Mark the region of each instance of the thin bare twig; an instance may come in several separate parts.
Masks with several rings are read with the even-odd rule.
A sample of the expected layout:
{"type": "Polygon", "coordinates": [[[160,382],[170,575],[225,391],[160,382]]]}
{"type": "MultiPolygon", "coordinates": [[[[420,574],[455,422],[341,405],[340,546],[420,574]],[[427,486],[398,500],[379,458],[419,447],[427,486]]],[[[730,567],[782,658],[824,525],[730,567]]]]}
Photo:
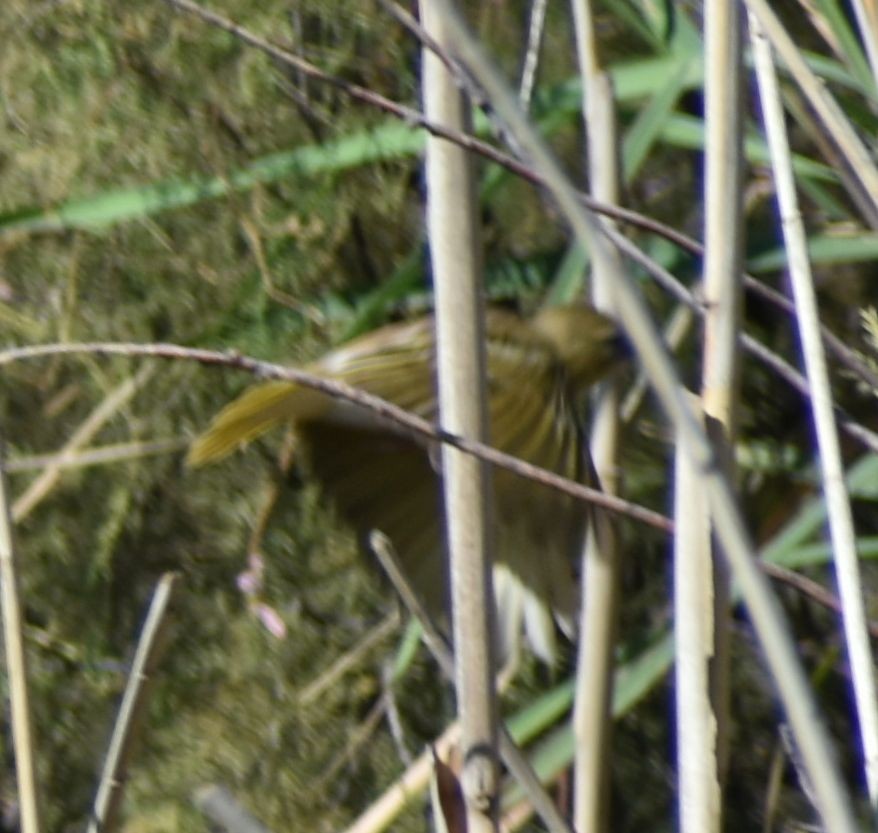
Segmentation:
{"type": "MultiPolygon", "coordinates": [[[[354,99],[396,116],[407,123],[455,143],[501,166],[535,186],[546,188],[544,178],[531,166],[473,136],[431,122],[419,111],[332,75],[293,53],[259,36],[229,19],[190,0],[164,0],[169,4],[230,33],[281,62],[294,67],[305,75],[336,87],[354,99]]],[[[661,237],[698,257],[704,256],[703,245],[683,232],[638,212],[599,201],[580,191],[578,197],[584,206],[602,215],[661,237]]],[[[846,344],[823,325],[821,332],[827,347],[840,362],[874,388],[878,388],[878,376],[846,344]]],[[[746,273],[744,279],[746,289],[762,297],[790,314],[794,313],[792,303],[781,294],[746,273]]],[[[702,315],[703,307],[679,282],[676,287],[662,280],[662,274],[651,268],[652,262],[646,255],[636,258],[640,264],[678,298],[689,304],[702,315]]],[[[383,5],[416,37],[423,41],[427,37],[409,14],[395,4],[384,0],[383,5]]],[[[636,257],[630,248],[626,247],[625,254],[636,257]]],[[[429,48],[435,48],[435,43],[427,42],[429,48]]]]}
{"type": "Polygon", "coordinates": [[[38,345],[0,351],[0,366],[16,361],[58,355],[86,353],[196,361],[203,364],[243,370],[264,379],[274,379],[296,383],[353,403],[424,438],[446,443],[487,462],[586,502],[594,503],[608,510],[634,519],[667,533],[671,532],[672,522],[662,514],[559,476],[552,472],[521,460],[482,443],[456,436],[421,418],[387,401],[346,384],[297,369],[262,361],[236,353],[190,348],[168,343],[142,344],[107,342],[38,345]]]}
{"type": "MultiPolygon", "coordinates": [[[[454,678],[455,658],[446,640],[427,612],[425,607],[412,587],[400,565],[389,537],[376,529],[370,535],[370,546],[378,558],[383,568],[412,615],[421,623],[425,643],[444,674],[450,679],[454,678]]],[[[515,743],[505,726],[501,723],[499,730],[499,750],[502,760],[524,791],[536,810],[552,833],[572,833],[571,829],[541,785],[531,765],[515,743]]]]}
{"type": "MultiPolygon", "coordinates": [[[[800,372],[778,355],[772,352],[760,342],[745,332],[741,337],[741,342],[743,347],[765,364],[805,398],[810,400],[811,390],[807,380],[800,372]]],[[[871,451],[878,453],[878,434],[856,422],[837,405],[835,411],[839,426],[850,436],[855,438],[871,451]]]]}
{"type": "MultiPolygon", "coordinates": [[[[872,368],[851,348],[846,344],[826,326],[821,323],[820,333],[826,348],[849,370],[856,374],[873,389],[878,390],[878,373],[872,368]]],[[[795,313],[795,306],[793,301],[778,291],[749,275],[745,275],[745,286],[747,290],[766,300],[792,317],[795,313]]]]}
{"type": "MultiPolygon", "coordinates": [[[[206,364],[243,370],[263,378],[276,378],[310,386],[332,396],[345,399],[366,408],[374,408],[378,414],[432,440],[456,444],[458,448],[527,479],[533,480],[582,501],[592,503],[668,534],[673,534],[674,527],[671,519],[647,508],[571,481],[488,446],[441,432],[437,427],[385,401],[343,384],[294,369],[245,357],[235,353],[192,349],[170,344],[143,345],[123,343],[73,343],[32,346],[0,351],[0,366],[16,361],[59,355],[87,352],[135,357],[146,356],[168,359],[194,360],[206,364]]],[[[841,425],[855,435],[865,444],[878,449],[878,436],[849,421],[841,425]]],[[[795,370],[774,355],[781,364],[779,369],[792,384],[798,387],[805,384],[795,370]]],[[[807,593],[802,583],[785,581],[823,604],[823,595],[807,593]]],[[[765,566],[774,579],[784,581],[785,577],[765,566]]],[[[751,340],[751,346],[763,346],[751,340]]],[[[178,441],[174,448],[183,447],[178,441]]],[[[806,385],[802,393],[808,394],[806,385]]]]}
{"type": "MultiPolygon", "coordinates": [[[[778,582],[786,585],[801,595],[838,614],[842,613],[842,604],[838,596],[816,581],[800,573],[777,564],[761,561],[760,564],[763,570],[769,577],[778,582]]],[[[870,620],[865,624],[873,639],[878,639],[878,621],[870,620]]]]}
{"type": "MultiPolygon", "coordinates": [[[[789,717],[813,782],[822,819],[831,830],[856,831],[850,798],[838,768],[834,765],[828,733],[817,717],[818,712],[784,618],[764,575],[755,566],[755,549],[734,494],[717,463],[713,447],[704,432],[700,430],[673,365],[664,348],[644,302],[633,280],[627,274],[614,290],[620,316],[664,410],[679,433],[694,465],[699,467],[718,534],[734,572],[781,699],[789,717]]],[[[449,0],[432,0],[445,16],[445,23],[453,32],[457,54],[485,89],[496,112],[546,178],[557,202],[581,245],[586,245],[599,220],[581,207],[576,194],[543,139],[522,114],[513,93],[487,57],[484,50],[449,0]]]]}
{"type": "Polygon", "coordinates": [[[8,496],[3,460],[2,436],[0,439],[0,605],[2,612],[5,659],[10,705],[13,743],[21,820],[21,830],[25,833],[40,833],[40,806],[35,743],[28,685],[27,664],[23,632],[23,614],[13,535],[13,521],[8,496]]]}
{"type": "Polygon", "coordinates": [[[122,800],[130,756],[142,722],[154,671],[167,644],[166,638],[169,621],[167,616],[177,577],[174,573],[165,573],[156,587],[137,648],[108,750],[91,818],[87,829],[89,833],[101,833],[115,829],[115,822],[122,800]]]}
{"type": "Polygon", "coordinates": [[[78,456],[79,449],[88,443],[105,424],[113,416],[145,385],[155,372],[155,367],[144,365],[136,375],[126,379],[110,392],[79,426],[58,454],[55,459],[12,505],[12,516],[15,521],[20,521],[30,513],[46,496],[58,482],[62,469],[78,456]]]}
{"type": "MultiPolygon", "coordinates": [[[[293,67],[308,76],[337,88],[352,98],[396,117],[413,127],[421,128],[433,135],[450,141],[499,165],[536,186],[544,186],[544,180],[532,167],[475,136],[436,123],[428,119],[418,110],[387,98],[371,90],[346,81],[323,70],[292,52],[259,36],[228,18],[189,0],[164,0],[169,4],[227,32],[283,63],[293,67]]],[[[613,205],[604,204],[581,192],[580,198],[587,207],[596,212],[663,237],[690,251],[698,248],[699,244],[673,228],[638,212],[613,205]]],[[[392,4],[385,2],[385,6],[393,9],[392,14],[429,48],[439,51],[434,42],[429,39],[408,13],[392,4]]]]}
{"type": "MultiPolygon", "coordinates": [[[[810,398],[811,392],[807,379],[783,358],[772,351],[754,337],[743,332],[740,337],[742,346],[778,375],[805,398],[810,398]]],[[[630,256],[645,269],[669,292],[683,304],[701,316],[704,316],[704,305],[690,290],[668,271],[635,248],[626,248],[625,253],[630,256]]],[[[876,376],[861,359],[826,328],[821,325],[821,333],[827,348],[837,356],[847,367],[868,380],[876,376]]],[[[855,421],[841,409],[836,407],[836,417],[841,428],[867,448],[878,453],[878,435],[855,421]]],[[[772,302],[784,297],[745,274],[745,287],[753,289],[755,284],[760,286],[759,293],[772,302]]],[[[788,312],[794,311],[791,304],[785,302],[782,307],[788,312]]],[[[700,244],[694,244],[702,251],[700,244]]]]}
{"type": "MultiPolygon", "coordinates": [[[[602,215],[659,236],[700,258],[704,256],[704,245],[681,231],[637,212],[595,199],[584,192],[579,192],[579,198],[584,206],[602,215]]],[[[862,378],[872,387],[878,389],[878,375],[849,347],[830,330],[822,324],[821,333],[827,348],[850,370],[862,378]]],[[[499,151],[490,144],[483,148],[474,145],[468,148],[481,155],[485,149],[491,153],[485,157],[505,167],[513,173],[541,188],[547,187],[543,178],[533,167],[499,151]]],[[[668,273],[661,270],[645,255],[636,259],[643,268],[679,299],[691,305],[700,315],[704,315],[703,304],[678,282],[667,280],[668,273]]],[[[793,316],[795,311],[792,301],[746,272],[743,276],[745,288],[793,316]]],[[[436,44],[429,40],[423,30],[411,16],[391,0],[382,0],[382,3],[409,32],[434,51],[438,51],[436,44]]],[[[455,141],[471,138],[465,136],[453,137],[448,130],[445,138],[455,141]]],[[[625,248],[625,253],[633,257],[632,250],[625,248]]],[[[447,60],[448,65],[453,68],[454,62],[447,60]]],[[[426,123],[420,126],[431,129],[426,123]]]]}
{"type": "Polygon", "coordinates": [[[300,691],[297,698],[298,706],[305,707],[311,705],[337,684],[341,678],[363,661],[364,657],[398,628],[400,623],[400,615],[398,610],[394,610],[368,632],[366,636],[324,670],[300,691]]]}
{"type": "Polygon", "coordinates": [[[69,468],[78,468],[123,462],[144,457],[178,452],[187,448],[190,441],[180,438],[168,438],[149,441],[136,441],[92,447],[73,452],[64,450],[54,453],[22,456],[11,459],[5,464],[7,473],[12,474],[43,469],[48,467],[69,468]]]}

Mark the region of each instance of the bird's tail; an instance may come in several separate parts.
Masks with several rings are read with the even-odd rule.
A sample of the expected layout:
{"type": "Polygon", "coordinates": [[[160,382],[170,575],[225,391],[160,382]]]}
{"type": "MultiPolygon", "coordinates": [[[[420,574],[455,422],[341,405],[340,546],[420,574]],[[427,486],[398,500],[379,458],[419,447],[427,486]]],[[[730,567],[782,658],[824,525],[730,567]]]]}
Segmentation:
{"type": "Polygon", "coordinates": [[[251,388],[220,411],[206,431],[195,440],[187,457],[187,464],[196,466],[222,459],[241,445],[255,439],[281,422],[307,419],[326,407],[326,396],[316,391],[286,382],[268,382],[251,388]]]}

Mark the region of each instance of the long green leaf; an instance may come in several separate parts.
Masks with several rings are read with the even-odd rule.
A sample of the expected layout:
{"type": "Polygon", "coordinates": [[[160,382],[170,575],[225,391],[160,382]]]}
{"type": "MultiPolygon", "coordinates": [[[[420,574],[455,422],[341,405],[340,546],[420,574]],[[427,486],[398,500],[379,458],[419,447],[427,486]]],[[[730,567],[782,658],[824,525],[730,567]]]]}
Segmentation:
{"type": "MultiPolygon", "coordinates": [[[[762,549],[761,556],[764,560],[781,565],[793,567],[797,565],[797,553],[804,547],[812,542],[812,536],[822,530],[827,520],[827,511],[824,497],[820,496],[807,501],[792,520],[785,525],[762,549]]],[[[865,456],[851,468],[846,479],[851,496],[874,499],[876,495],[875,486],[878,481],[878,455],[869,454],[865,456]]]]}
{"type": "MultiPolygon", "coordinates": [[[[618,719],[632,709],[643,697],[647,695],[669,670],[673,659],[673,640],[671,634],[664,634],[648,648],[633,659],[622,665],[616,672],[613,690],[613,716],[618,719]]],[[[531,762],[537,774],[544,782],[550,780],[570,764],[573,758],[574,742],[572,729],[568,724],[553,732],[531,755],[531,762]]],[[[521,730],[523,723],[531,730],[540,722],[535,719],[533,712],[539,707],[545,710],[543,725],[548,725],[572,706],[573,684],[564,684],[551,692],[527,710],[527,714],[509,721],[509,727],[514,739],[521,744],[528,739],[521,730]]],[[[521,799],[522,795],[517,785],[513,785],[503,796],[503,806],[507,807],[521,799]]]]}
{"type": "Polygon", "coordinates": [[[99,230],[120,223],[191,205],[204,200],[221,197],[259,185],[289,178],[336,173],[367,164],[409,157],[420,152],[424,143],[423,132],[398,121],[390,121],[372,130],[354,134],[334,142],[273,154],[256,160],[249,165],[224,177],[214,177],[190,182],[171,180],[138,187],[124,188],[89,197],[71,200],[53,209],[35,208],[0,217],[0,234],[57,231],[69,229],[99,230]]]}
{"type": "MultiPolygon", "coordinates": [[[[878,234],[862,233],[852,236],[839,236],[817,235],[808,240],[808,251],[812,263],[817,264],[870,262],[878,258],[878,234]]],[[[747,269],[755,273],[774,271],[785,268],[787,264],[787,253],[783,247],[778,247],[748,259],[747,269]]]]}

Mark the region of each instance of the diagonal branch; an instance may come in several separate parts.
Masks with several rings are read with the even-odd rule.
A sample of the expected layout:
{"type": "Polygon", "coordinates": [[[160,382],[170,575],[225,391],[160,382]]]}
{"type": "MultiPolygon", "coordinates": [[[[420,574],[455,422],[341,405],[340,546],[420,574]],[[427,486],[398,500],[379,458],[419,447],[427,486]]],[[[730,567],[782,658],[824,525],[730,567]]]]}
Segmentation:
{"type": "Polygon", "coordinates": [[[107,342],[48,344],[0,351],[0,366],[16,361],[58,355],[71,355],[83,353],[196,361],[203,364],[243,370],[264,379],[287,381],[317,390],[329,396],[345,400],[369,410],[423,438],[448,444],[491,464],[564,493],[579,500],[597,505],[668,533],[672,531],[671,521],[665,516],[647,508],[583,485],[500,451],[486,444],[457,436],[387,401],[341,382],[301,370],[258,360],[235,352],[198,349],[165,343],[144,344],[107,342]]]}

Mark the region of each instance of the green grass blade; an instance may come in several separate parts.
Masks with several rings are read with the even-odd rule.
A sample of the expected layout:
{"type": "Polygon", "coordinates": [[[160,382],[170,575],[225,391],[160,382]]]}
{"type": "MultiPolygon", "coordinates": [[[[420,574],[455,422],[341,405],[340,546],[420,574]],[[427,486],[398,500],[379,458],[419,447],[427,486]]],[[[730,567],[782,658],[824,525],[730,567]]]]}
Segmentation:
{"type": "Polygon", "coordinates": [[[113,190],[90,197],[70,200],[53,209],[46,210],[35,208],[0,216],[0,235],[15,232],[44,232],[77,229],[96,231],[124,222],[142,218],[249,189],[257,185],[275,182],[294,177],[311,177],[322,174],[336,173],[372,163],[407,158],[421,151],[424,144],[424,133],[394,119],[370,131],[359,132],[330,143],[308,146],[263,157],[225,177],[215,177],[188,182],[170,180],[143,186],[113,190]]]}

